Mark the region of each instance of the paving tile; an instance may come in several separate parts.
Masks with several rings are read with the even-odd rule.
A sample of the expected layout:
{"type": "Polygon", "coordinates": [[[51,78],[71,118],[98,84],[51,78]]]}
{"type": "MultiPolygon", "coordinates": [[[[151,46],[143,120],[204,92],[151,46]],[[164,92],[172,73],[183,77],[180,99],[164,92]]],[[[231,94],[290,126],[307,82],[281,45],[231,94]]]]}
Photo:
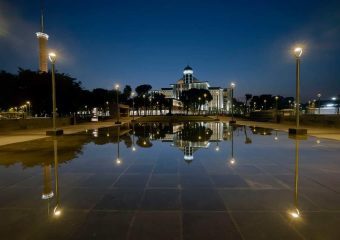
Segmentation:
{"type": "Polygon", "coordinates": [[[181,187],[185,189],[188,188],[188,189],[193,188],[212,188],[213,186],[210,179],[208,175],[197,175],[195,174],[189,175],[185,174],[187,175],[180,175],[180,183],[181,187]]]}
{"type": "Polygon", "coordinates": [[[98,209],[105,210],[135,210],[138,208],[142,198],[143,190],[135,189],[115,189],[105,194],[105,196],[99,201],[95,207],[96,210],[100,210],[98,209]]]}
{"type": "MultiPolygon", "coordinates": [[[[229,210],[242,211],[262,211],[267,210],[286,211],[295,207],[294,192],[289,190],[283,189],[268,189],[264,190],[219,190],[220,195],[229,210]]],[[[309,201],[302,196],[299,196],[298,201],[300,209],[315,210],[319,210],[319,208],[309,201]]]]}
{"type": "Polygon", "coordinates": [[[149,175],[139,174],[125,174],[121,176],[115,184],[114,187],[121,188],[144,188],[149,177],[149,175]]]}
{"type": "Polygon", "coordinates": [[[148,187],[165,188],[177,188],[179,183],[178,176],[177,174],[153,174],[148,184],[148,187]]]}
{"type": "Polygon", "coordinates": [[[179,195],[180,191],[179,190],[171,189],[153,189],[149,190],[145,190],[145,194],[141,204],[141,209],[148,210],[173,210],[180,209],[180,199],[179,195]]]}
{"type": "Polygon", "coordinates": [[[129,240],[160,240],[158,239],[167,240],[177,240],[181,239],[180,235],[181,233],[180,212],[137,212],[131,231],[130,229],[130,235],[129,240]]]}
{"type": "Polygon", "coordinates": [[[189,190],[182,190],[181,199],[182,197],[182,206],[184,210],[225,210],[225,207],[222,200],[215,190],[211,189],[191,189],[189,190]]]}
{"type": "Polygon", "coordinates": [[[131,220],[133,216],[133,213],[125,212],[112,212],[92,211],[87,215],[86,219],[81,226],[79,226],[77,230],[72,235],[71,239],[77,239],[81,240],[90,239],[101,239],[105,240],[105,239],[109,240],[114,239],[126,239],[131,220]]]}
{"type": "Polygon", "coordinates": [[[235,226],[226,212],[183,212],[183,240],[201,240],[211,239],[218,240],[231,239],[236,240],[241,238],[240,234],[237,231],[235,226]]]}
{"type": "Polygon", "coordinates": [[[241,233],[244,239],[258,240],[277,239],[283,239],[281,240],[290,239],[292,240],[297,239],[302,239],[300,235],[276,212],[232,212],[231,214],[235,220],[236,224],[240,230],[241,233]]]}
{"type": "Polygon", "coordinates": [[[219,188],[247,188],[248,186],[248,185],[244,179],[238,175],[232,174],[228,174],[230,175],[212,175],[210,176],[215,186],[219,188]]]}

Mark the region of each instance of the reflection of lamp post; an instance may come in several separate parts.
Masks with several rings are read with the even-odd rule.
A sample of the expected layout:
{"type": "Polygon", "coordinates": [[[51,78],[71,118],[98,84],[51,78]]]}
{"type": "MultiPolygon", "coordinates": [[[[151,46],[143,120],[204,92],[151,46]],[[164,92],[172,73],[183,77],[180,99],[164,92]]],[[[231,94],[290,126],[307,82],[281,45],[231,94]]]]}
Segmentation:
{"type": "Polygon", "coordinates": [[[121,164],[120,153],[120,145],[119,147],[120,139],[120,126],[118,126],[118,130],[117,137],[118,140],[117,145],[117,153],[116,164],[119,165],[121,164]]]}
{"type": "Polygon", "coordinates": [[[132,123],[133,130],[132,133],[132,151],[136,151],[135,142],[134,136],[135,137],[134,123],[132,123]]]}
{"type": "Polygon", "coordinates": [[[294,188],[294,208],[296,209],[289,211],[289,215],[294,219],[299,219],[301,216],[301,214],[298,208],[298,183],[299,165],[299,140],[297,139],[295,139],[295,169],[294,188]]]}
{"type": "Polygon", "coordinates": [[[319,93],[317,94],[318,100],[318,114],[320,115],[321,101],[321,93],[319,93]]]}
{"type": "Polygon", "coordinates": [[[119,95],[118,97],[119,91],[119,86],[120,88],[119,84],[116,84],[115,86],[116,94],[117,110],[117,121],[114,123],[119,124],[121,124],[120,119],[120,114],[119,99],[119,95]]]}
{"type": "Polygon", "coordinates": [[[290,128],[289,131],[290,134],[303,135],[307,134],[307,129],[303,129],[299,128],[299,124],[300,108],[300,58],[302,54],[302,48],[298,47],[294,49],[294,53],[296,60],[296,103],[295,110],[296,120],[296,124],[295,128],[290,128]]]}
{"type": "Polygon", "coordinates": [[[231,88],[231,108],[232,120],[228,122],[231,124],[235,124],[236,122],[234,119],[234,105],[233,101],[234,91],[235,86],[236,86],[234,82],[233,82],[230,84],[231,88]]]}
{"type": "Polygon", "coordinates": [[[56,204],[53,210],[53,215],[57,217],[61,215],[60,199],[59,186],[58,169],[58,163],[57,140],[55,139],[53,140],[54,146],[54,162],[55,184],[56,202],[56,204]]]}
{"type": "Polygon", "coordinates": [[[231,165],[235,165],[236,163],[236,161],[234,157],[234,145],[233,134],[234,136],[233,132],[234,130],[232,125],[231,128],[231,159],[229,160],[229,164],[231,165]]]}

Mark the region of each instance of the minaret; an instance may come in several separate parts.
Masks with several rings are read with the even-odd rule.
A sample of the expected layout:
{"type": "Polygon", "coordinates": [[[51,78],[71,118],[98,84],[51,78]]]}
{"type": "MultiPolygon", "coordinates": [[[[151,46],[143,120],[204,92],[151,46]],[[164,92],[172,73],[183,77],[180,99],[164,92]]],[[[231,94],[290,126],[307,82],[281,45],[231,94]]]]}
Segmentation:
{"type": "Polygon", "coordinates": [[[42,3],[41,6],[41,22],[40,20],[41,27],[40,32],[37,32],[36,35],[38,39],[39,49],[39,71],[42,72],[48,72],[48,58],[47,47],[47,43],[49,36],[45,33],[44,32],[44,27],[43,10],[42,3]]]}

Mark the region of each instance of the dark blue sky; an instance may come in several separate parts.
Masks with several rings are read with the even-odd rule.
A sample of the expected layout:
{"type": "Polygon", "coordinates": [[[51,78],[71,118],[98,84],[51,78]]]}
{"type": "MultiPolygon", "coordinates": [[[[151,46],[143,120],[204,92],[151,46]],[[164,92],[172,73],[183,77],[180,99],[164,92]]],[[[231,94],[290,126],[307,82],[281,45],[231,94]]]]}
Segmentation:
{"type": "MultiPolygon", "coordinates": [[[[50,35],[49,46],[60,55],[57,66],[60,71],[68,73],[82,81],[85,88],[91,89],[96,87],[111,88],[114,83],[129,84],[133,87],[145,83],[151,84],[154,88],[167,87],[181,77],[183,68],[188,64],[193,67],[195,76],[199,79],[209,81],[212,86],[226,87],[232,80],[237,83],[236,96],[240,98],[246,93],[258,94],[269,93],[290,96],[295,96],[295,63],[290,51],[295,44],[300,43],[305,46],[301,67],[302,95],[303,101],[314,97],[320,91],[325,98],[340,94],[340,1],[260,1],[183,1],[172,0],[128,1],[60,0],[56,1],[45,0],[45,8],[46,32],[50,35]]],[[[39,0],[0,0],[0,68],[14,73],[18,67],[37,69],[38,64],[37,49],[37,41],[34,33],[39,30],[39,0]]]]}

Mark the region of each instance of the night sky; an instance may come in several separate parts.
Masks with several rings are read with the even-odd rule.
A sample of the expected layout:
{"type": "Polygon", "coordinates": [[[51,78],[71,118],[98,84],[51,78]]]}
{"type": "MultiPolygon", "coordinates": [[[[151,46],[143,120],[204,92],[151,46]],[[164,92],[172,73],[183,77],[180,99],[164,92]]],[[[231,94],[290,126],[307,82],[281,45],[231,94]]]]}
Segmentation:
{"type": "MultiPolygon", "coordinates": [[[[90,89],[98,87],[112,88],[113,83],[130,84],[133,88],[140,84],[149,83],[155,90],[175,82],[181,77],[183,68],[188,64],[194,69],[194,74],[198,79],[210,82],[211,86],[226,87],[232,81],[236,82],[236,97],[241,100],[245,93],[260,94],[270,93],[274,95],[295,96],[295,61],[291,51],[294,45],[300,43],[305,49],[301,64],[302,97],[304,101],[315,98],[317,93],[321,92],[324,99],[340,94],[340,1],[270,1],[219,1],[215,0],[203,1],[183,1],[170,0],[144,1],[56,0],[46,0],[45,5],[45,32],[50,35],[49,47],[57,52],[59,56],[57,67],[59,71],[68,73],[82,82],[85,88],[90,89]]],[[[15,73],[18,67],[36,70],[38,66],[38,52],[35,34],[39,29],[40,0],[0,0],[0,69],[15,73]]]]}

